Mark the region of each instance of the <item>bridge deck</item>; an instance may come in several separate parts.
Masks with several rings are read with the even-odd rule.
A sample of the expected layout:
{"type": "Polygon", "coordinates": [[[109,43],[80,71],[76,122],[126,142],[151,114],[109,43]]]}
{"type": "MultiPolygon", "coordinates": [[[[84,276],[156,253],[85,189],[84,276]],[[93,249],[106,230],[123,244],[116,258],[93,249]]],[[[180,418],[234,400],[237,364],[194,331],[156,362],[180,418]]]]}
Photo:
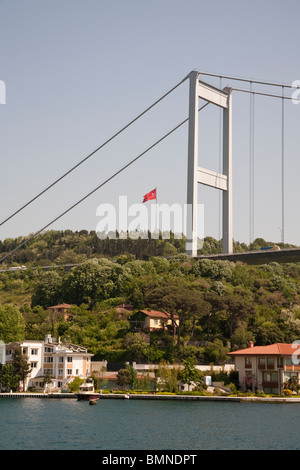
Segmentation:
{"type": "Polygon", "coordinates": [[[202,259],[223,260],[228,260],[234,262],[240,262],[252,265],[257,265],[264,264],[272,262],[285,263],[295,263],[300,262],[300,248],[296,248],[294,249],[283,249],[279,251],[268,251],[266,250],[249,252],[226,254],[202,255],[196,256],[198,260],[202,259]]]}

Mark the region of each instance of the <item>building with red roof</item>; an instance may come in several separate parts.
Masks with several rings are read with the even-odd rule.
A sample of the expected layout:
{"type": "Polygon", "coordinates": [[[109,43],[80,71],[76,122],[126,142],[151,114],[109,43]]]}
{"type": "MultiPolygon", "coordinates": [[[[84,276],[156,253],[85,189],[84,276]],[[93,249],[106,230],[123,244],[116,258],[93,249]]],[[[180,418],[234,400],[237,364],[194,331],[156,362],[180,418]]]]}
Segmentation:
{"type": "Polygon", "coordinates": [[[287,386],[288,380],[295,376],[299,384],[300,364],[299,365],[300,354],[300,345],[296,342],[291,344],[277,343],[265,346],[254,346],[253,342],[250,342],[249,347],[229,353],[229,356],[233,357],[235,361],[235,366],[239,373],[240,386],[243,390],[250,389],[254,391],[258,390],[267,393],[281,394],[283,389],[287,386]]]}
{"type": "Polygon", "coordinates": [[[47,309],[53,312],[64,314],[63,315],[64,320],[65,322],[68,318],[69,314],[68,312],[71,307],[71,305],[69,304],[64,303],[57,305],[48,307],[47,309]]]}
{"type": "Polygon", "coordinates": [[[131,324],[134,329],[139,329],[143,330],[152,331],[159,329],[163,329],[167,326],[175,322],[176,326],[178,326],[179,317],[176,315],[171,316],[171,314],[165,312],[150,310],[140,310],[134,313],[129,319],[131,324]]]}

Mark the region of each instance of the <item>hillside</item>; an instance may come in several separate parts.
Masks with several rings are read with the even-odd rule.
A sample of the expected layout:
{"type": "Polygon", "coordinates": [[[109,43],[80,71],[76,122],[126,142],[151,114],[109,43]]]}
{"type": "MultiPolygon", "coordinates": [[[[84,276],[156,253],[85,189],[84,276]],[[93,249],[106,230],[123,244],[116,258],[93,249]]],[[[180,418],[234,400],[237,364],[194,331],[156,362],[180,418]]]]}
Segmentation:
{"type": "MultiPolygon", "coordinates": [[[[239,263],[235,264],[228,261],[194,260],[180,252],[182,240],[165,241],[160,240],[152,245],[149,240],[137,241],[131,254],[126,251],[115,256],[109,256],[107,251],[120,249],[116,243],[98,246],[93,234],[84,231],[77,233],[67,232],[47,232],[16,254],[13,264],[27,265],[26,271],[0,272],[0,339],[4,342],[21,339],[39,339],[49,332],[55,337],[68,338],[72,343],[85,345],[98,358],[112,361],[135,360],[158,362],[162,360],[171,362],[191,359],[200,363],[223,363],[227,360],[226,353],[234,349],[246,347],[250,340],[259,345],[281,342],[292,342],[300,337],[300,264],[284,264],[272,263],[260,266],[250,266],[239,263]],[[130,304],[133,310],[146,309],[165,311],[179,316],[179,327],[151,333],[132,331],[128,318],[133,312],[115,308],[123,304],[130,304]],[[46,308],[62,302],[72,305],[69,318],[66,322],[60,315],[52,313],[46,308]],[[170,257],[146,254],[144,242],[157,251],[168,248],[177,251],[170,257]],[[45,270],[31,266],[66,263],[82,263],[70,270],[59,268],[45,270]]],[[[218,241],[207,239],[202,249],[213,250],[218,248],[218,241]]],[[[2,253],[9,251],[19,240],[5,241],[1,245],[2,253]]],[[[236,244],[236,249],[250,249],[245,246],[236,244]]],[[[258,239],[257,244],[267,242],[258,239]]]]}
{"type": "MultiPolygon", "coordinates": [[[[111,258],[122,255],[131,256],[135,259],[142,259],[146,260],[153,256],[171,257],[177,254],[185,253],[185,236],[177,240],[172,233],[170,239],[163,239],[161,233],[159,240],[148,238],[135,240],[130,238],[119,240],[108,239],[103,240],[98,237],[95,231],[82,230],[74,233],[70,230],[60,231],[50,230],[39,235],[26,243],[3,262],[1,264],[2,269],[10,265],[42,266],[80,263],[92,257],[106,257],[111,258]]],[[[244,243],[234,242],[234,252],[241,252],[257,250],[274,243],[258,237],[249,247],[244,243]]],[[[0,242],[0,258],[2,258],[24,242],[26,237],[8,238],[0,242]]],[[[206,237],[202,248],[198,254],[216,254],[222,252],[222,242],[210,237],[206,237]]],[[[295,245],[276,243],[282,248],[291,248],[295,245]]]]}

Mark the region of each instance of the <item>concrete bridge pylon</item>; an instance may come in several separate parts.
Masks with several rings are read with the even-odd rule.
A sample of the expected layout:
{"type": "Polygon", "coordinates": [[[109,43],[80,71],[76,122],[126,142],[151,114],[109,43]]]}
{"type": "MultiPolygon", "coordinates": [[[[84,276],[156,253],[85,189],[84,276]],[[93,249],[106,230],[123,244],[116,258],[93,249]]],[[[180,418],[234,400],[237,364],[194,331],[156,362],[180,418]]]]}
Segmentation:
{"type": "Polygon", "coordinates": [[[233,252],[232,213],[232,89],[227,87],[222,90],[212,86],[204,82],[199,79],[200,73],[196,71],[192,71],[189,75],[189,120],[188,143],[188,161],[187,184],[187,232],[186,253],[193,257],[197,257],[197,219],[198,197],[198,183],[212,187],[222,191],[222,227],[223,253],[229,254],[233,252]],[[223,109],[223,141],[222,145],[223,163],[222,173],[217,172],[203,168],[198,165],[198,116],[199,98],[215,105],[223,109]]]}

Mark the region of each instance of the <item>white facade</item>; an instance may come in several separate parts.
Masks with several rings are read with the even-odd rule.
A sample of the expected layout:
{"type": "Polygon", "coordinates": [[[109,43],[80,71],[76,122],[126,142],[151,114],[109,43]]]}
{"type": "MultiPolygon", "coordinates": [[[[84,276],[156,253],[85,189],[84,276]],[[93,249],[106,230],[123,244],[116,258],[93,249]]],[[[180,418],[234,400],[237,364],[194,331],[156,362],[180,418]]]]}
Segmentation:
{"type": "Polygon", "coordinates": [[[17,347],[21,347],[22,352],[27,356],[27,360],[31,368],[31,373],[27,378],[25,384],[25,389],[32,387],[36,389],[42,389],[45,387],[49,389],[62,389],[65,385],[76,377],[86,378],[92,371],[91,362],[92,354],[88,353],[85,348],[69,343],[56,342],[50,335],[47,334],[44,341],[26,341],[6,344],[5,362],[7,363],[12,361],[14,351],[17,347]],[[47,375],[51,375],[51,383],[44,385],[44,379],[47,375]]]}

